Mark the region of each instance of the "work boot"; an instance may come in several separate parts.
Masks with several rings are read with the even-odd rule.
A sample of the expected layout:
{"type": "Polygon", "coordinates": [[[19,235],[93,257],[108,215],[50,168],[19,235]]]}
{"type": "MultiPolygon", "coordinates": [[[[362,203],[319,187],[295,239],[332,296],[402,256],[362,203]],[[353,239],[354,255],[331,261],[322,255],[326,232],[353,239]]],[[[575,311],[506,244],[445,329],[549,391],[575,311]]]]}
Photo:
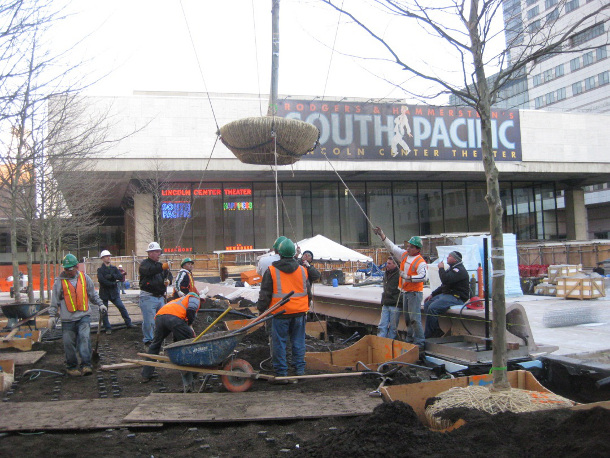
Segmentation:
{"type": "Polygon", "coordinates": [[[91,367],[87,366],[84,366],[82,369],[82,375],[85,376],[92,375],[93,372],[91,367]]]}
{"type": "Polygon", "coordinates": [[[112,334],[112,330],[110,329],[108,329],[105,331],[106,335],[110,335],[112,334]]]}
{"type": "Polygon", "coordinates": [[[76,368],[72,369],[67,369],[66,371],[67,375],[74,377],[80,376],[82,375],[80,370],[76,368]]]}

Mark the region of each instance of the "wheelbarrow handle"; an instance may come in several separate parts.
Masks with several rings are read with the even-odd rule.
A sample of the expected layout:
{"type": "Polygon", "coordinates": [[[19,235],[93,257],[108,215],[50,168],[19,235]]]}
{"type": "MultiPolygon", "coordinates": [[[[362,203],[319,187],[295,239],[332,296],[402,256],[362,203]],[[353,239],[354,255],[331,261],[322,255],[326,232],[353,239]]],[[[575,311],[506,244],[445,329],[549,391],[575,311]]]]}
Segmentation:
{"type": "Polygon", "coordinates": [[[253,327],[263,323],[286,312],[285,310],[282,310],[277,313],[272,315],[269,315],[261,319],[256,322],[253,322],[245,326],[226,335],[226,336],[230,336],[243,333],[253,327]]]}
{"type": "Polygon", "coordinates": [[[289,301],[291,297],[294,293],[294,291],[292,291],[287,294],[277,303],[262,313],[257,317],[250,322],[252,323],[256,323],[260,321],[260,320],[270,314],[289,301]]]}

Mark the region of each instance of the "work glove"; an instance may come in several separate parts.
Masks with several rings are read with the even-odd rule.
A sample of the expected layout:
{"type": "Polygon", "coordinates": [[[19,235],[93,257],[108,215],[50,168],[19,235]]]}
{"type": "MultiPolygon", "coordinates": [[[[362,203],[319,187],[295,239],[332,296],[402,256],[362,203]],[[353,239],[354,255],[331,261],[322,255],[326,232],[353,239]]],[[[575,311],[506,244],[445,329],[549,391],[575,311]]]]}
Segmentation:
{"type": "Polygon", "coordinates": [[[164,284],[166,287],[169,286],[170,282],[169,279],[165,279],[164,282],[164,284]]]}
{"type": "Polygon", "coordinates": [[[194,338],[196,335],[194,328],[191,326],[189,326],[189,327],[192,332],[194,338]]]}
{"type": "Polygon", "coordinates": [[[400,271],[400,277],[405,280],[407,281],[411,281],[411,277],[405,272],[404,271],[400,271]]]}
{"type": "Polygon", "coordinates": [[[164,262],[162,265],[163,270],[169,270],[170,268],[170,266],[168,262],[164,262]]]}
{"type": "Polygon", "coordinates": [[[185,295],[182,291],[178,291],[177,294],[179,297],[184,297],[185,295]]]}
{"type": "Polygon", "coordinates": [[[100,305],[99,307],[99,311],[102,315],[106,315],[108,311],[108,310],[107,306],[103,305],[100,305]]]}

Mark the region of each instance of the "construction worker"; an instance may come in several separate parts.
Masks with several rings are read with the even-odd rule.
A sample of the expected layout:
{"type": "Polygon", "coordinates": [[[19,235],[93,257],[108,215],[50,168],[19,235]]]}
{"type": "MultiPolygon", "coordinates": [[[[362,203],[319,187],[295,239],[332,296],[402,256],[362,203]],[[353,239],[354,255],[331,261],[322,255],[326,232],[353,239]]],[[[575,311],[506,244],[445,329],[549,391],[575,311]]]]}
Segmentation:
{"type": "Polygon", "coordinates": [[[448,310],[451,306],[458,305],[463,305],[470,297],[470,289],[468,272],[462,262],[462,254],[458,251],[452,251],[447,257],[447,270],[443,261],[438,264],[441,286],[434,290],[430,296],[425,299],[424,304],[424,310],[426,314],[426,321],[425,334],[426,338],[442,337],[443,333],[438,323],[438,316],[448,310]]]}
{"type": "Polygon", "coordinates": [[[142,312],[142,320],[143,341],[145,346],[149,346],[154,337],[155,315],[165,303],[165,296],[167,292],[167,287],[170,283],[170,267],[168,262],[163,263],[159,262],[160,257],[162,250],[160,246],[157,242],[151,242],[148,246],[147,252],[148,256],[139,266],[140,286],[139,306],[142,312]]]}
{"type": "Polygon", "coordinates": [[[421,237],[414,236],[404,243],[405,249],[404,250],[395,245],[386,236],[380,227],[376,227],[374,231],[380,238],[383,242],[387,250],[397,259],[401,259],[400,268],[400,276],[399,285],[403,298],[403,311],[407,328],[407,342],[417,345],[423,352],[425,341],[424,333],[421,318],[421,309],[423,298],[423,288],[427,273],[427,265],[420,253],[422,246],[421,237]]]}
{"type": "MultiPolygon", "coordinates": [[[[187,295],[169,302],[159,309],[155,317],[155,323],[154,338],[148,349],[147,353],[150,354],[158,355],[166,337],[172,334],[174,342],[188,339],[192,339],[195,335],[192,325],[197,315],[200,305],[200,299],[198,294],[190,291],[187,295]]],[[[192,372],[182,372],[182,377],[184,392],[192,392],[193,375],[192,372]]],[[[154,367],[149,366],[145,366],[142,371],[143,383],[150,381],[154,372],[154,367]]]]}
{"type": "Polygon", "coordinates": [[[306,315],[309,309],[308,291],[308,281],[317,281],[321,275],[312,267],[300,266],[294,256],[296,252],[295,245],[290,239],[285,239],[278,247],[279,260],[274,262],[263,275],[257,306],[260,313],[280,301],[282,297],[291,291],[295,292],[287,303],[277,311],[285,310],[285,313],[274,317],[271,325],[273,365],[277,377],[287,376],[288,367],[286,357],[286,349],[287,339],[290,338],[292,346],[292,362],[297,376],[305,373],[305,335],[306,315]]]}
{"type": "MultiPolygon", "coordinates": [[[[107,250],[103,250],[100,255],[103,264],[97,269],[97,276],[99,284],[99,296],[107,308],[109,300],[117,307],[124,321],[127,328],[131,328],[133,325],[128,312],[120,297],[118,286],[118,282],[122,282],[123,276],[117,267],[111,265],[111,253],[107,250]]],[[[107,313],[103,317],[104,326],[107,334],[112,334],[112,329],[107,313]]]]}
{"type": "Polygon", "coordinates": [[[263,276],[266,271],[271,264],[276,261],[280,260],[280,256],[278,252],[279,247],[282,242],[288,238],[284,236],[279,236],[275,241],[270,252],[261,256],[259,259],[256,270],[259,275],[263,276]]]}
{"type": "Polygon", "coordinates": [[[187,257],[181,261],[181,269],[176,277],[174,285],[173,299],[186,296],[190,291],[191,292],[199,293],[195,285],[194,279],[192,273],[194,262],[191,258],[187,257]]]}
{"type": "Polygon", "coordinates": [[[398,267],[393,257],[389,256],[386,262],[385,271],[383,279],[383,291],[381,299],[382,308],[380,321],[378,325],[378,336],[395,339],[397,335],[397,329],[400,317],[399,298],[400,300],[400,289],[398,288],[400,276],[398,267]]]}
{"type": "Polygon", "coordinates": [[[118,287],[121,292],[121,294],[126,294],[125,289],[125,284],[127,272],[124,269],[122,265],[118,265],[118,269],[122,276],[122,278],[118,283],[118,287]]]}
{"type": "Polygon", "coordinates": [[[93,280],[86,274],[77,270],[78,260],[74,255],[68,254],[63,258],[62,263],[64,269],[55,280],[52,292],[49,315],[51,326],[55,327],[58,310],[62,325],[63,345],[66,358],[66,371],[69,376],[91,375],[92,371],[91,357],[92,353],[90,341],[90,317],[91,313],[90,300],[104,316],[107,312],[107,308],[103,303],[96,291],[93,280]],[[78,355],[81,361],[79,370],[78,355]]]}

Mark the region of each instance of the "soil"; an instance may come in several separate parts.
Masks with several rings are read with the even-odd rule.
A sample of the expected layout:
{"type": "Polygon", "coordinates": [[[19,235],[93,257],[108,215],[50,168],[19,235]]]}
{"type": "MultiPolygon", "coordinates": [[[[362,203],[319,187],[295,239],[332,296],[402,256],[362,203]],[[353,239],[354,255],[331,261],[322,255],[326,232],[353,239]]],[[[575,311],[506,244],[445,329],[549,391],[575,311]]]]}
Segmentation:
{"type": "MultiPolygon", "coordinates": [[[[126,428],[79,432],[45,432],[0,435],[0,456],[78,456],[85,453],[89,456],[128,456],[138,457],[189,456],[252,456],[259,457],[293,455],[328,457],[353,456],[470,456],[548,456],[552,455],[593,457],[610,456],[610,411],[598,408],[586,411],[551,411],[528,414],[500,414],[493,416],[460,409],[446,413],[448,418],[465,418],[466,425],[450,433],[432,432],[420,423],[409,405],[398,402],[380,404],[371,415],[350,418],[341,417],[310,420],[225,424],[175,424],[158,428],[130,430],[126,428]]],[[[139,370],[121,370],[114,373],[95,371],[93,376],[74,378],[42,374],[38,378],[22,377],[23,372],[31,367],[19,365],[16,369],[16,384],[11,395],[5,396],[4,401],[11,403],[58,400],[134,397],[144,397],[153,392],[182,392],[180,372],[171,370],[159,370],[153,382],[141,384],[139,370]]],[[[296,390],[310,394],[355,390],[371,391],[377,388],[380,380],[375,376],[313,380],[293,385],[279,386],[256,380],[250,391],[296,390]]],[[[137,358],[137,352],[144,352],[140,327],[115,330],[112,335],[102,334],[100,338],[100,364],[120,363],[123,358],[137,358]]],[[[249,361],[254,369],[270,372],[268,338],[264,330],[258,330],[245,338],[237,349],[237,357],[249,361]]],[[[36,349],[48,352],[34,367],[59,372],[64,372],[64,355],[60,339],[39,343],[36,349]]],[[[341,342],[353,334],[353,329],[345,329],[343,334],[333,334],[333,343],[307,338],[308,351],[326,351],[346,347],[341,342]]],[[[393,383],[413,383],[428,380],[433,377],[429,372],[406,368],[393,376],[393,383]]],[[[227,391],[215,376],[205,388],[205,392],[227,391]]],[[[207,324],[205,318],[195,323],[195,331],[201,331],[207,324]]],[[[93,347],[96,336],[92,334],[93,347]]]]}

